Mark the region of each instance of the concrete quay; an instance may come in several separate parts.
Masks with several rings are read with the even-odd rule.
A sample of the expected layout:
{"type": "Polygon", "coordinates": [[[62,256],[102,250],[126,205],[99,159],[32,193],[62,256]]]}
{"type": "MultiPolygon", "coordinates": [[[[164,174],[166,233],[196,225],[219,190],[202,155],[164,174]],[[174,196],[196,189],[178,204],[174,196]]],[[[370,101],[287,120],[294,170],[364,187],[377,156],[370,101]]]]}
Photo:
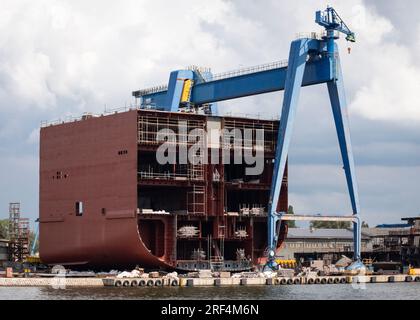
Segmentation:
{"type": "Polygon", "coordinates": [[[314,277],[310,278],[304,277],[294,277],[288,278],[284,277],[266,278],[188,278],[170,279],[118,279],[112,278],[104,279],[104,286],[125,287],[134,287],[138,286],[143,287],[147,286],[151,287],[156,286],[160,287],[165,286],[198,287],[223,286],[254,286],[277,285],[332,285],[345,284],[364,283],[368,284],[383,283],[401,283],[406,282],[408,283],[415,282],[420,284],[420,276],[398,275],[374,275],[370,276],[336,276],[314,277]]]}
{"type": "Polygon", "coordinates": [[[137,278],[68,278],[61,277],[49,278],[0,278],[0,287],[85,287],[119,287],[123,288],[134,287],[199,287],[222,286],[261,286],[270,285],[274,286],[279,285],[287,286],[294,285],[330,285],[362,283],[370,284],[381,283],[420,283],[420,276],[402,275],[380,275],[358,276],[344,276],[306,277],[299,277],[251,278],[237,278],[233,277],[227,278],[137,278]]]}
{"type": "Polygon", "coordinates": [[[51,278],[0,278],[0,287],[63,287],[104,287],[103,279],[99,278],[72,278],[56,277],[51,278]]]}

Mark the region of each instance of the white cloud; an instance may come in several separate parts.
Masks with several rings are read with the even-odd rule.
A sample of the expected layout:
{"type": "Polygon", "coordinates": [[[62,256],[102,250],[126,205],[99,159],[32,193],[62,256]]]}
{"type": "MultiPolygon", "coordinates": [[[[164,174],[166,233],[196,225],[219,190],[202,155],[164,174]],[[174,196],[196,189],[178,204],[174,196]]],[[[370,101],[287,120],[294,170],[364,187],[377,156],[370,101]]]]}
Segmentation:
{"type": "MultiPolygon", "coordinates": [[[[67,111],[81,112],[88,108],[94,111],[101,110],[104,104],[117,107],[131,100],[130,91],[143,87],[167,81],[169,71],[192,64],[212,66],[217,70],[230,69],[246,64],[254,64],[286,58],[289,42],[297,32],[319,30],[313,21],[314,10],[324,7],[323,1],[315,1],[307,4],[293,3],[286,6],[275,1],[267,1],[264,6],[250,2],[240,3],[217,0],[210,2],[197,2],[193,5],[188,1],[169,2],[165,1],[137,1],[129,0],[117,3],[110,1],[25,1],[5,0],[3,4],[0,26],[0,74],[2,95],[19,101],[18,108],[61,109],[65,100],[67,111]],[[209,29],[203,28],[203,23],[210,25],[209,29]]],[[[390,21],[364,6],[361,0],[349,2],[332,1],[344,18],[356,32],[358,41],[353,51],[355,56],[343,60],[345,75],[354,91],[349,96],[354,98],[350,105],[351,110],[369,119],[402,120],[420,120],[420,111],[412,102],[420,86],[419,69],[415,64],[419,56],[418,51],[395,43],[388,37],[396,30],[390,21]]]]}
{"type": "Polygon", "coordinates": [[[350,104],[350,110],[370,120],[401,121],[420,121],[420,110],[416,105],[417,95],[420,90],[420,80],[418,76],[420,69],[418,62],[420,55],[417,50],[397,42],[392,36],[396,29],[389,20],[365,9],[365,22],[356,27],[358,42],[355,46],[354,57],[349,59],[354,67],[348,66],[345,77],[349,78],[355,88],[354,99],[350,104]]]}
{"type": "Polygon", "coordinates": [[[36,144],[36,146],[39,142],[40,136],[40,130],[41,129],[37,128],[30,133],[27,139],[27,143],[32,144],[36,144]]]}
{"type": "Polygon", "coordinates": [[[2,73],[8,77],[9,93],[29,103],[33,103],[40,108],[48,108],[56,104],[56,97],[49,87],[49,82],[48,80],[52,72],[49,57],[45,54],[40,52],[36,52],[31,54],[25,55],[15,64],[3,64],[2,73]]]}
{"type": "Polygon", "coordinates": [[[356,93],[355,98],[350,107],[354,111],[368,119],[377,120],[400,121],[398,120],[420,121],[420,110],[417,103],[417,96],[420,91],[420,79],[418,76],[420,69],[414,62],[415,56],[405,47],[391,43],[377,46],[377,53],[370,60],[369,68],[357,74],[361,77],[367,76],[369,81],[362,86],[356,93]]]}
{"type": "Polygon", "coordinates": [[[73,106],[65,105],[69,109],[80,113],[85,108],[97,110],[102,108],[104,104],[117,106],[131,100],[130,92],[141,86],[147,86],[162,81],[166,81],[169,71],[175,68],[181,68],[194,62],[210,65],[211,60],[233,60],[229,51],[219,44],[219,40],[213,35],[201,30],[201,22],[217,23],[228,18],[243,30],[251,31],[252,25],[232,14],[231,5],[225,1],[200,2],[193,6],[188,1],[174,2],[125,1],[121,3],[98,1],[44,1],[6,1],[4,5],[3,20],[0,26],[0,74],[2,94],[20,102],[18,107],[25,109],[34,107],[42,109],[61,109],[63,105],[62,101],[71,101],[73,106]]]}

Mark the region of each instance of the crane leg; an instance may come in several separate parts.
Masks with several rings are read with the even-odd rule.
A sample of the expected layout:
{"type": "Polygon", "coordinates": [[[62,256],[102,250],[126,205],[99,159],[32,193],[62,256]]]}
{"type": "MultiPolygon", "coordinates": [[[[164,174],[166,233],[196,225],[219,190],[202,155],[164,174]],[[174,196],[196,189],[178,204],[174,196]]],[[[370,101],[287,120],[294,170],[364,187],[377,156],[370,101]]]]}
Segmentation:
{"type": "Polygon", "coordinates": [[[194,76],[193,72],[189,70],[181,70],[172,72],[170,76],[168,88],[168,92],[166,104],[165,111],[178,112],[184,87],[186,80],[193,80],[194,76]]]}
{"type": "Polygon", "coordinates": [[[340,147],[346,178],[349,193],[353,212],[353,214],[358,219],[353,223],[354,239],[354,260],[360,260],[361,256],[361,225],[359,216],[360,210],[358,191],[353,155],[351,147],[351,142],[348,117],[347,106],[344,88],[342,73],[339,59],[337,59],[336,64],[337,79],[334,81],[328,82],[328,87],[334,119],[340,147]]]}
{"type": "Polygon", "coordinates": [[[271,189],[268,212],[268,248],[269,252],[266,266],[271,267],[275,266],[275,254],[277,247],[278,234],[277,233],[277,224],[281,219],[281,215],[277,211],[277,206],[288,155],[288,152],[291,139],[296,112],[305,69],[308,52],[308,39],[302,39],[292,42],[289,58],[289,63],[286,77],[284,98],[279,130],[272,184],[271,189]]]}

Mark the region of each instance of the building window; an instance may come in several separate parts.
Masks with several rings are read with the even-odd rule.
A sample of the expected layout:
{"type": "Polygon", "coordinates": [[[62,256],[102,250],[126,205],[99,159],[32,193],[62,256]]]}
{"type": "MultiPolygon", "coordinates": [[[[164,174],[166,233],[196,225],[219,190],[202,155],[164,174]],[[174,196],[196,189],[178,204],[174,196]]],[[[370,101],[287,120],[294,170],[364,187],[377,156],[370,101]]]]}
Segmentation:
{"type": "Polygon", "coordinates": [[[83,216],[83,202],[78,201],[77,203],[76,201],[75,208],[76,216],[83,216]]]}
{"type": "Polygon", "coordinates": [[[56,180],[66,179],[68,178],[68,174],[64,174],[63,172],[59,171],[57,171],[55,175],[52,176],[52,179],[58,179],[56,180]]]}

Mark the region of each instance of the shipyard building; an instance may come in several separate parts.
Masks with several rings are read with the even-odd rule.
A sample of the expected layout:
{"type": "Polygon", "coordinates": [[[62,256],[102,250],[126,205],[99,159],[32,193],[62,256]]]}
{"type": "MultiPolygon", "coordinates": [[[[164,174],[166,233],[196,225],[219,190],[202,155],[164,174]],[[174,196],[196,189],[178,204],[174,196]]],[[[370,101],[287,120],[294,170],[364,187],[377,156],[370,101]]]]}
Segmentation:
{"type": "MultiPolygon", "coordinates": [[[[137,265],[148,268],[188,270],[203,269],[246,270],[259,263],[267,248],[267,214],[279,121],[229,117],[220,117],[191,113],[175,113],[135,108],[128,111],[96,116],[86,115],[79,119],[42,125],[40,139],[40,256],[44,263],[86,268],[129,268],[137,265]],[[173,144],[177,160],[181,151],[196,146],[198,140],[204,147],[197,155],[209,161],[193,161],[162,164],[158,162],[157,153],[163,142],[173,144]],[[255,175],[244,174],[250,164],[235,162],[235,155],[247,152],[255,153],[263,150],[263,170],[255,175]],[[187,137],[192,131],[210,133],[196,141],[187,137]],[[174,138],[161,140],[159,136],[164,130],[175,133],[174,138]],[[247,137],[244,133],[239,143],[230,132],[252,132],[247,137]],[[263,138],[257,138],[257,132],[263,132],[263,138]],[[226,155],[231,160],[226,163],[226,155]]],[[[286,168],[278,207],[279,211],[288,211],[287,168],[286,168]]],[[[281,225],[282,240],[287,232],[287,225],[281,225]]]]}

